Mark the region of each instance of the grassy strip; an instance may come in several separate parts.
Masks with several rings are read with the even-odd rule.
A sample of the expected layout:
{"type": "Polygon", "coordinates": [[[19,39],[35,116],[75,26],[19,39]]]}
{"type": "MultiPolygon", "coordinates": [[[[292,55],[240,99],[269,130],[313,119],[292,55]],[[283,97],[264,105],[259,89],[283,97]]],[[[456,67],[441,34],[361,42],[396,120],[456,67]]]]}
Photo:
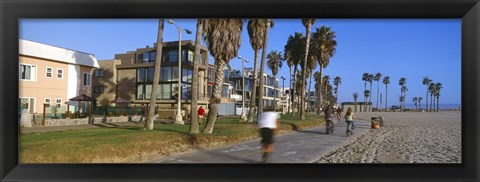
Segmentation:
{"type": "MultiPolygon", "coordinates": [[[[40,133],[22,134],[19,140],[20,147],[19,154],[20,163],[102,163],[135,162],[149,160],[161,156],[166,156],[194,149],[203,148],[209,148],[220,145],[236,143],[257,138],[259,137],[257,125],[253,123],[240,123],[238,117],[222,117],[218,119],[212,134],[198,134],[192,135],[188,134],[189,129],[189,125],[160,124],[155,124],[153,131],[143,131],[141,126],[126,126],[114,128],[101,128],[40,133]]],[[[299,116],[282,115],[280,129],[284,132],[288,132],[294,130],[300,130],[321,125],[324,121],[321,117],[308,114],[305,121],[298,120],[299,116]]],[[[204,125],[201,125],[202,132],[204,125]]]]}

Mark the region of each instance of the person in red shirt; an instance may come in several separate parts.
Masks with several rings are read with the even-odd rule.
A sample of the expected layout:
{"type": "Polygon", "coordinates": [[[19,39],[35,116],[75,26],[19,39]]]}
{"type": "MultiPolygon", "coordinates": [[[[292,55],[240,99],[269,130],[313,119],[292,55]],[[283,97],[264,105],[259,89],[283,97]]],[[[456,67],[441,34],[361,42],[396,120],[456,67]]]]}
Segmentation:
{"type": "Polygon", "coordinates": [[[204,110],[202,106],[198,109],[199,120],[199,124],[202,125],[202,118],[203,120],[205,110],[204,110]]]}

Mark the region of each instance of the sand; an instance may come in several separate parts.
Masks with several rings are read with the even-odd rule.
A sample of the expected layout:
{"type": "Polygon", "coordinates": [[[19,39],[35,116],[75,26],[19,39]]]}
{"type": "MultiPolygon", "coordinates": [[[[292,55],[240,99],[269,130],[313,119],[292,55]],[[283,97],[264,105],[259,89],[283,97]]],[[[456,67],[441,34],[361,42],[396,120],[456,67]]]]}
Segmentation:
{"type": "Polygon", "coordinates": [[[349,142],[338,149],[328,153],[320,158],[316,163],[461,163],[461,111],[446,111],[437,113],[421,112],[394,112],[382,113],[370,112],[364,113],[360,112],[354,114],[360,119],[370,121],[370,117],[383,116],[385,121],[384,126],[378,129],[373,129],[356,139],[349,142]]]}

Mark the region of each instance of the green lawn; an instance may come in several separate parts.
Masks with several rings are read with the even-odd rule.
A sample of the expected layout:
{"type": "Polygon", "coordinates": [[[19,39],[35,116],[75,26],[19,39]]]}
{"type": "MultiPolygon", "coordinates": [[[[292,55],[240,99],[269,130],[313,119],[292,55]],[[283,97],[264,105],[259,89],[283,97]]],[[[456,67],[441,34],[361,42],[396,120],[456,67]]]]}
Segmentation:
{"type": "MultiPolygon", "coordinates": [[[[204,148],[208,148],[219,145],[235,143],[258,138],[257,124],[251,123],[240,123],[238,117],[219,117],[212,134],[200,134],[192,135],[188,134],[189,129],[189,125],[160,124],[155,124],[153,131],[145,131],[139,126],[126,126],[114,128],[101,128],[40,133],[22,134],[19,139],[20,149],[20,163],[100,163],[123,162],[138,162],[151,159],[164,155],[169,155],[193,149],[204,148]]],[[[320,117],[308,114],[305,121],[298,120],[299,116],[282,115],[280,130],[289,131],[299,129],[303,129],[318,126],[325,122],[320,117]]],[[[202,125],[199,131],[203,130],[204,125],[202,125]]]]}

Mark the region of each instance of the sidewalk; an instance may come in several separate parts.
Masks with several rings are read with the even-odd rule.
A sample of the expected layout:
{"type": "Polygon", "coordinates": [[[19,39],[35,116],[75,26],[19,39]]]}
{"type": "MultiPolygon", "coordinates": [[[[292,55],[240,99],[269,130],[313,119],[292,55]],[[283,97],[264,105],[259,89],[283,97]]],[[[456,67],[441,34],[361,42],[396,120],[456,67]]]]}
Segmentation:
{"type": "MultiPolygon", "coordinates": [[[[335,130],[333,134],[327,135],[325,131],[325,125],[301,131],[297,131],[279,136],[275,138],[275,151],[271,156],[271,163],[311,163],[317,161],[321,156],[339,148],[345,145],[366,133],[370,130],[370,121],[355,120],[356,128],[353,135],[348,137],[346,135],[346,124],[343,120],[339,122],[335,121],[335,130]]],[[[256,139],[250,141],[206,150],[202,149],[193,152],[172,156],[163,157],[159,159],[145,162],[146,163],[259,163],[261,158],[260,143],[260,139],[256,139]]]]}

